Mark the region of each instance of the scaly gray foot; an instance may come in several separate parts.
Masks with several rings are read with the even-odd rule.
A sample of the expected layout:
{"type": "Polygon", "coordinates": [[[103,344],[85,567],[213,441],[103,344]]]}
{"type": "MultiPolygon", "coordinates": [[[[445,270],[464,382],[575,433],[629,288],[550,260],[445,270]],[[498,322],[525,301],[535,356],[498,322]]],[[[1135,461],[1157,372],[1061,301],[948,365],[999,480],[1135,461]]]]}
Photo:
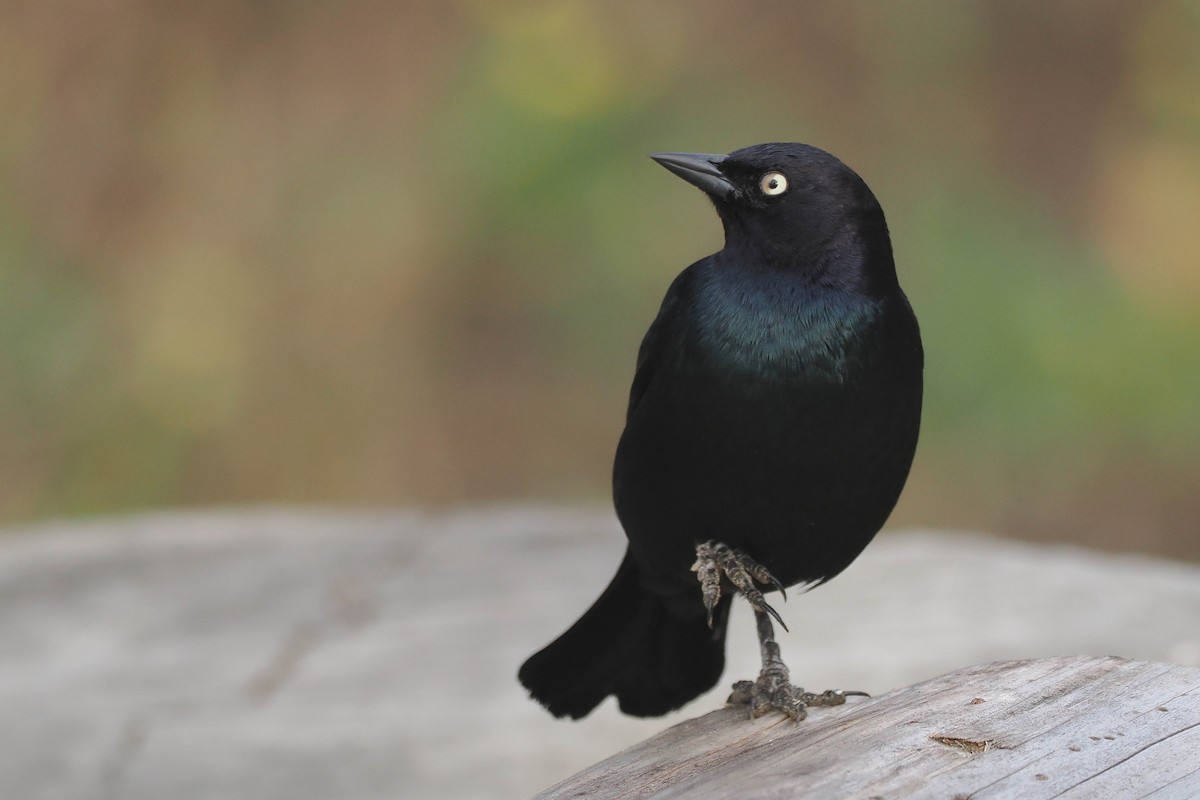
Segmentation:
{"type": "Polygon", "coordinates": [[[763,566],[744,553],[717,542],[710,541],[696,545],[696,560],[691,569],[697,576],[700,583],[710,629],[713,624],[713,610],[721,597],[721,579],[723,574],[747,600],[756,612],[766,611],[787,631],[787,626],[777,612],[768,604],[755,582],[771,586],[779,591],[786,602],[786,591],[780,582],[763,566]]]}
{"type": "Polygon", "coordinates": [[[808,692],[792,684],[785,678],[763,672],[756,681],[743,680],[735,682],[727,702],[736,705],[746,704],[751,718],[758,718],[772,711],[780,711],[795,721],[806,719],[808,707],[844,705],[848,696],[869,696],[866,692],[847,690],[828,690],[819,694],[808,692]]]}
{"type": "Polygon", "coordinates": [[[755,610],[756,625],[762,659],[762,668],[756,681],[738,681],[733,686],[733,691],[727,702],[747,705],[751,718],[758,718],[771,711],[780,711],[796,722],[805,718],[809,707],[842,705],[848,696],[870,696],[864,692],[858,691],[828,690],[819,694],[805,691],[790,682],[790,674],[781,657],[779,645],[775,640],[771,619],[764,611],[755,610]]]}

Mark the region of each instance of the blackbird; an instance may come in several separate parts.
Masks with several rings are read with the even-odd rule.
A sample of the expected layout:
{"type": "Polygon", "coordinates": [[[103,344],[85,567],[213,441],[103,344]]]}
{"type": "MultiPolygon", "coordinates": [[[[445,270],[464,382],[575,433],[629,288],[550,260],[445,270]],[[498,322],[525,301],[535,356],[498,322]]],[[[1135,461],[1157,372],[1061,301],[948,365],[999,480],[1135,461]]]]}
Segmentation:
{"type": "Polygon", "coordinates": [[[652,159],[709,195],[725,229],[724,249],[689,266],[674,280],[641,345],[613,471],[614,504],[629,543],[613,580],[592,607],[568,631],[523,663],[518,680],[555,716],[583,717],[610,695],[631,716],[657,716],[677,708],[712,687],[723,672],[725,635],[733,595],[742,594],[754,609],[763,665],[757,680],[736,682],[730,702],[745,703],[754,717],[776,709],[798,721],[812,705],[839,705],[851,691],[812,693],[793,686],[774,638],[772,619],[783,622],[762,592],[826,582],[849,565],[882,527],[901,494],[917,445],[922,400],[923,352],[917,320],[899,285],[883,209],[862,179],[836,157],[811,145],[774,143],[751,146],[726,155],[658,152],[652,159]]]}

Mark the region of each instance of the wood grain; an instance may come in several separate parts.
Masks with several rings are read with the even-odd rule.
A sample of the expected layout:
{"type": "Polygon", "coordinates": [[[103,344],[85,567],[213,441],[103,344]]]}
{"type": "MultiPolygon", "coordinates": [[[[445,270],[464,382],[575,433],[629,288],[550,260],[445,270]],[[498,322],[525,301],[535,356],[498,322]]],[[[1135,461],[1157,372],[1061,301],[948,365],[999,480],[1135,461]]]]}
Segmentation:
{"type": "Polygon", "coordinates": [[[1200,798],[1200,668],[1105,657],[1082,656],[989,664],[963,669],[871,699],[853,699],[844,707],[811,710],[808,719],[795,725],[776,716],[750,721],[742,708],[727,707],[683,723],[611,757],[541,793],[537,798],[692,798],[924,798],[988,800],[999,798],[1200,798]]]}

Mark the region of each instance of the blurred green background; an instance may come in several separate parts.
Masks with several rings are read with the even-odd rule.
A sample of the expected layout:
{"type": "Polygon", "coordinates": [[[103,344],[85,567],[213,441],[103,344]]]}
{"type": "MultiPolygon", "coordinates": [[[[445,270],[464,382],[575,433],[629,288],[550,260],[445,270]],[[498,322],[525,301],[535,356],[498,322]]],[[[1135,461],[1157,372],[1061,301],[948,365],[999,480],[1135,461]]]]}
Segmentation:
{"type": "Polygon", "coordinates": [[[925,433],[909,488],[891,524],[962,527],[1200,559],[1200,2],[663,2],[150,2],[138,0],[3,3],[0,43],[0,522],[156,507],[254,503],[421,505],[507,500],[604,501],[637,343],[675,273],[720,246],[720,226],[704,198],[645,157],[656,149],[720,152],[767,140],[805,140],[838,154],[868,180],[888,213],[902,279],[923,324],[928,358],[925,433]]]}

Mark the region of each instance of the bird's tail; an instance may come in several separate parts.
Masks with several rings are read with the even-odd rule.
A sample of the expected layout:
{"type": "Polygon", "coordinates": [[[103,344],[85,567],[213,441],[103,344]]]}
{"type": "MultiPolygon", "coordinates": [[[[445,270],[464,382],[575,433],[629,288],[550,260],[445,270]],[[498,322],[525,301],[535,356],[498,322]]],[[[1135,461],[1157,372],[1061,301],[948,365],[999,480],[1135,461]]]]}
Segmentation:
{"type": "Polygon", "coordinates": [[[554,716],[584,717],[610,694],[616,695],[621,711],[634,716],[659,716],[677,708],[714,686],[724,669],[724,641],[730,603],[727,598],[714,609],[714,626],[709,629],[698,591],[695,600],[696,614],[683,617],[671,613],[663,599],[640,585],[638,569],[627,552],[613,580],[589,610],[565,633],[525,662],[518,675],[520,681],[554,716]]]}

